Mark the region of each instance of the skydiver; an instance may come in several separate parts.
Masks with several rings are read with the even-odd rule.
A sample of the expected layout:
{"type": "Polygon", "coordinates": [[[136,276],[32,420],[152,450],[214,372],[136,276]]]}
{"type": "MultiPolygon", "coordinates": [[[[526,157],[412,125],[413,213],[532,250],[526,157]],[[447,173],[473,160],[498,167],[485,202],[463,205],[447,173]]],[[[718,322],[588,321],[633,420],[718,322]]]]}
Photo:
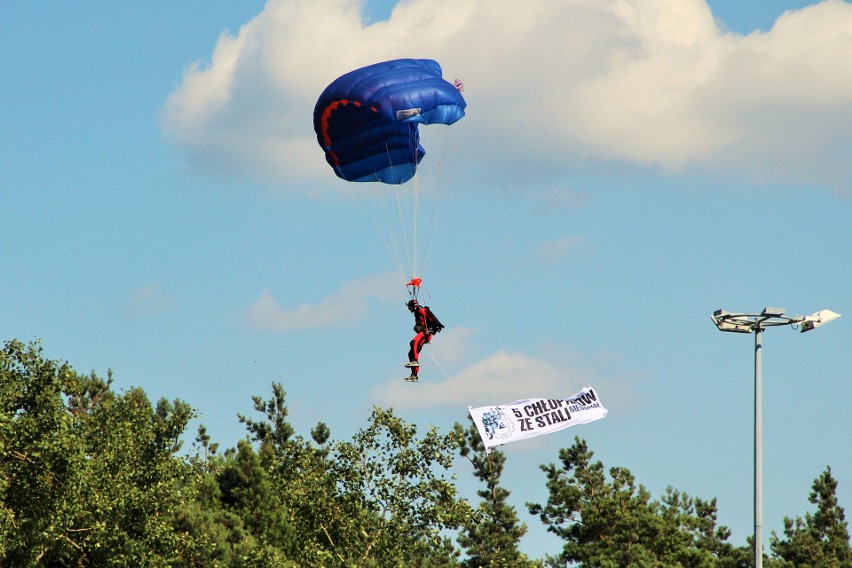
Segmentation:
{"type": "Polygon", "coordinates": [[[410,349],[408,355],[409,361],[404,366],[411,369],[411,375],[403,379],[408,382],[418,382],[419,360],[419,355],[422,347],[430,342],[433,335],[440,332],[444,327],[434,314],[431,311],[428,306],[420,306],[416,299],[411,299],[406,305],[411,313],[414,314],[415,321],[414,330],[416,334],[410,343],[410,349]]]}

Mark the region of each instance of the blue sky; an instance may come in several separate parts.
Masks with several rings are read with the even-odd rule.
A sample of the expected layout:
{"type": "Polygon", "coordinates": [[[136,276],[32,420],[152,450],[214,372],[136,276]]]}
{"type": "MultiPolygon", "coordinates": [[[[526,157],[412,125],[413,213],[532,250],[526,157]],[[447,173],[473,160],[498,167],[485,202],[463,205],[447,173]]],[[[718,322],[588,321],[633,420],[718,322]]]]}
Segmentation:
{"type": "MultiPolygon", "coordinates": [[[[717,308],[749,312],[776,305],[800,315],[826,308],[846,314],[852,301],[850,119],[852,115],[852,5],[846,2],[684,0],[525,2],[457,0],[412,0],[390,12],[395,2],[327,0],[234,3],[210,0],[151,5],[94,1],[79,5],[0,2],[0,207],[0,331],[3,339],[41,339],[47,356],[68,360],[80,372],[113,370],[116,389],[142,386],[151,398],[181,398],[197,408],[214,439],[228,448],[245,435],[235,416],[251,412],[251,395],[268,396],[273,380],[286,386],[292,421],[304,436],[320,420],[340,439],[365,425],[372,404],[388,406],[423,428],[466,421],[466,406],[512,402],[519,398],[569,396],[591,382],[610,412],[603,421],[508,446],[505,484],[530,530],[523,547],[536,557],[561,547],[526,510],[524,502],[546,500],[542,465],[582,435],[606,466],[625,466],[658,498],[668,484],[700,498],[718,498],[719,522],[731,528],[736,545],[752,533],[752,338],[718,332],[708,317],[717,308]],[[327,166],[313,134],[311,116],[316,97],[333,78],[355,67],[394,57],[430,57],[442,62],[446,79],[462,78],[469,112],[452,130],[441,179],[438,228],[424,275],[431,305],[447,327],[424,356],[419,385],[401,382],[411,324],[399,275],[363,205],[327,166]]],[[[781,531],[783,516],[804,515],[811,482],[830,464],[842,506],[852,510],[850,327],[845,317],[810,334],[775,328],[764,336],[764,532],[781,531]]]]}

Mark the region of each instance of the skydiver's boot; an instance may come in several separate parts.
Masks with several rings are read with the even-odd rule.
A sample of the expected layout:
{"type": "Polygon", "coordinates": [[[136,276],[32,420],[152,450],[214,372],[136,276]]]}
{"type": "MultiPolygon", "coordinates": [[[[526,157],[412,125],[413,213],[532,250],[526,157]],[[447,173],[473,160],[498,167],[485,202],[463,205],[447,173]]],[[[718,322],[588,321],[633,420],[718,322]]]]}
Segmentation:
{"type": "Polygon", "coordinates": [[[415,361],[410,361],[406,363],[405,362],[404,367],[410,368],[419,367],[419,362],[415,361]]]}
{"type": "Polygon", "coordinates": [[[412,375],[409,376],[404,378],[404,381],[409,382],[418,382],[418,380],[419,380],[417,375],[412,374],[412,375]]]}

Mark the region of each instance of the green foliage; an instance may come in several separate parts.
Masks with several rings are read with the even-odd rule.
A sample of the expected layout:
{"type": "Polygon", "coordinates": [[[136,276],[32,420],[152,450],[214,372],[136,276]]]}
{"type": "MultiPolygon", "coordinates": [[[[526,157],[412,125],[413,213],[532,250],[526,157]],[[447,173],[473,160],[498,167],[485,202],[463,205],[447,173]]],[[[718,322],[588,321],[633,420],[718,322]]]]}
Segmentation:
{"type": "MultiPolygon", "coordinates": [[[[256,457],[247,441],[239,444],[238,453],[245,463],[237,471],[234,464],[227,464],[219,476],[223,504],[241,518],[254,538],[263,539],[262,532],[252,531],[258,524],[253,518],[266,508],[259,501],[250,507],[235,506],[235,487],[264,488],[263,502],[276,504],[270,508],[290,521],[283,524],[291,538],[277,541],[276,547],[301,566],[454,566],[458,552],[440,532],[458,527],[470,513],[469,505],[457,497],[455,485],[440,473],[450,467],[458,441],[453,433],[443,437],[434,428],[418,439],[415,427],[394,416],[391,410],[374,409],[367,428],[361,430],[349,441],[326,445],[331,436],[328,427],[321,422],[311,431],[312,443],[298,435],[287,421],[286,393],[280,384],[273,384],[272,399],[253,398],[255,411],[263,416],[258,420],[240,415],[258,449],[256,457]],[[245,478],[247,470],[255,472],[252,479],[245,478]]],[[[265,531],[272,531],[271,525],[265,524],[265,531]]]]}
{"type": "Polygon", "coordinates": [[[278,383],[273,383],[273,398],[268,401],[264,401],[258,396],[253,396],[254,410],[264,415],[265,419],[257,421],[242,415],[238,415],[240,422],[244,423],[254,439],[262,444],[270,444],[279,451],[286,452],[287,443],[294,434],[294,430],[287,420],[288,411],[285,403],[286,393],[282,385],[278,383]]]}
{"type": "Polygon", "coordinates": [[[240,441],[236,453],[222,468],[218,476],[218,481],[221,493],[221,501],[225,509],[241,519],[243,527],[247,534],[262,545],[288,552],[296,550],[295,528],[287,513],[287,508],[275,480],[272,465],[274,461],[268,445],[261,446],[260,452],[256,453],[248,442],[240,441]]]}
{"type": "MultiPolygon", "coordinates": [[[[253,396],[254,409],[264,417],[259,421],[241,415],[239,420],[246,425],[252,440],[259,446],[257,466],[263,469],[280,508],[279,512],[283,517],[280,522],[287,524],[290,535],[285,547],[286,556],[301,565],[333,565],[341,559],[333,550],[335,538],[340,530],[339,525],[347,525],[353,521],[348,516],[358,512],[347,511],[337,494],[336,480],[333,473],[333,463],[329,456],[329,449],[323,445],[331,435],[326,425],[320,424],[313,430],[318,446],[297,435],[287,420],[286,393],[280,384],[272,383],[273,397],[267,401],[253,396]]],[[[240,443],[240,452],[247,453],[251,447],[246,443],[240,443]]],[[[220,485],[227,481],[227,471],[220,474],[220,485]]]]}
{"type": "Polygon", "coordinates": [[[180,564],[188,566],[233,566],[235,545],[241,542],[246,536],[239,519],[223,509],[221,502],[221,491],[213,471],[217,468],[218,459],[208,454],[209,461],[191,459],[192,475],[180,488],[183,499],[183,507],[176,513],[173,523],[174,531],[181,535],[187,544],[180,564]]]}
{"type": "Polygon", "coordinates": [[[185,544],[169,522],[181,505],[178,488],[189,469],[173,455],[179,445],[177,437],[193,414],[185,403],[161,401],[154,410],[142,391],[135,388],[120,396],[107,392],[108,385],[93,374],[87,377],[76,374],[69,366],[45,359],[39,345],[6,342],[0,357],[0,468],[4,522],[2,557],[8,565],[164,565],[181,555],[185,544]]]}
{"type": "Polygon", "coordinates": [[[453,464],[455,450],[460,442],[455,433],[441,435],[431,427],[423,438],[416,438],[416,427],[393,415],[391,410],[374,408],[367,428],[359,431],[350,442],[340,443],[336,446],[334,468],[341,497],[359,511],[359,533],[351,535],[357,543],[354,548],[361,553],[359,565],[369,558],[381,559],[383,566],[407,566],[406,559],[418,556],[444,562],[451,560],[442,551],[440,532],[446,529],[456,529],[472,514],[469,504],[458,496],[454,483],[442,474],[453,464]]]}
{"type": "Polygon", "coordinates": [[[584,566],[617,567],[631,566],[672,567],[736,566],[732,547],[724,542],[730,534],[726,528],[716,528],[716,503],[693,498],[669,488],[662,502],[652,501],[650,493],[642,486],[636,486],[633,476],[626,468],[614,467],[609,470],[609,482],[600,461],[594,462],[585,441],[575,438],[575,443],[571,448],[560,450],[561,467],[551,464],[541,468],[547,474],[548,501],[546,505],[529,504],[530,513],[539,516],[550,531],[566,541],[559,562],[577,562],[584,566]]]}
{"type": "MultiPolygon", "coordinates": [[[[249,436],[222,454],[201,425],[189,453],[181,453],[182,437],[195,412],[186,402],[161,399],[154,406],[139,387],[118,394],[112,390],[112,375],[78,374],[68,364],[44,358],[40,344],[11,340],[0,350],[0,566],[143,566],[247,568],[321,566],[330,568],[381,567],[452,568],[542,566],[542,561],[529,561],[517,548],[527,528],[507,501],[510,492],[499,483],[507,458],[498,450],[486,455],[475,427],[457,426],[447,435],[432,427],[422,433],[388,409],[374,408],[366,426],[347,441],[334,441],[328,426],[320,422],[303,438],[287,420],[286,392],[274,382],[270,400],[252,397],[256,417],[239,416],[249,436]],[[475,510],[460,496],[449,470],[458,452],[471,464],[474,476],[483,484],[475,510]]],[[[623,468],[605,469],[578,438],[573,447],[559,451],[560,465],[543,466],[550,496],[546,505],[528,504],[529,511],[566,542],[560,557],[545,559],[550,566],[564,566],[566,561],[589,567],[659,566],[740,568],[751,565],[751,548],[728,545],[729,530],[716,526],[716,502],[695,499],[670,487],[658,502],[623,468]]],[[[766,568],[801,566],[850,567],[849,537],[844,514],[835,497],[836,484],[828,468],[814,483],[810,499],[818,509],[803,519],[785,519],[785,539],[772,535],[773,558],[766,558],[766,568]]]]}
{"type": "Polygon", "coordinates": [[[0,356],[0,431],[2,438],[0,461],[3,482],[4,526],[3,554],[8,564],[26,565],[38,562],[50,551],[64,548],[63,543],[75,543],[77,527],[61,522],[69,505],[66,494],[79,492],[78,486],[83,483],[75,474],[84,463],[85,456],[79,443],[74,447],[69,443],[76,418],[66,411],[62,398],[63,392],[75,387],[75,377],[68,367],[44,359],[39,344],[24,345],[16,340],[5,343],[0,356]]]}
{"type": "Polygon", "coordinates": [[[850,537],[844,511],[838,504],[836,496],[837,481],[832,478],[830,466],[814,481],[809,498],[810,503],[817,505],[817,510],[813,515],[806,513],[804,520],[798,517],[794,520],[788,518],[784,519],[784,533],[787,539],[781,539],[773,532],[770,542],[772,551],[784,561],[783,566],[811,568],[845,568],[852,567],[852,548],[849,541],[850,537]]]}

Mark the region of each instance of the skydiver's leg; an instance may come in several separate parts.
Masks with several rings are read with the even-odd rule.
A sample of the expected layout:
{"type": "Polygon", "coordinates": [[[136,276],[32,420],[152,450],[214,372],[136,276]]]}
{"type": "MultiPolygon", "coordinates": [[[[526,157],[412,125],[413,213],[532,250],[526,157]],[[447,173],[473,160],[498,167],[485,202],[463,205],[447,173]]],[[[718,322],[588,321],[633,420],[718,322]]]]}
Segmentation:
{"type": "Polygon", "coordinates": [[[410,368],[410,376],[404,379],[409,382],[416,382],[418,378],[419,363],[418,362],[420,350],[422,346],[423,333],[419,333],[410,341],[410,348],[408,356],[410,362],[405,366],[410,368]]]}
{"type": "Polygon", "coordinates": [[[415,362],[419,361],[419,355],[422,347],[425,342],[426,337],[424,333],[420,332],[410,341],[410,348],[408,356],[410,362],[415,362]]]}
{"type": "Polygon", "coordinates": [[[417,336],[410,341],[410,349],[408,353],[408,359],[410,362],[417,361],[418,355],[416,345],[417,336]]]}
{"type": "Polygon", "coordinates": [[[419,355],[426,338],[424,332],[420,332],[411,340],[411,349],[409,355],[410,355],[409,359],[415,361],[419,361],[419,355]]]}

